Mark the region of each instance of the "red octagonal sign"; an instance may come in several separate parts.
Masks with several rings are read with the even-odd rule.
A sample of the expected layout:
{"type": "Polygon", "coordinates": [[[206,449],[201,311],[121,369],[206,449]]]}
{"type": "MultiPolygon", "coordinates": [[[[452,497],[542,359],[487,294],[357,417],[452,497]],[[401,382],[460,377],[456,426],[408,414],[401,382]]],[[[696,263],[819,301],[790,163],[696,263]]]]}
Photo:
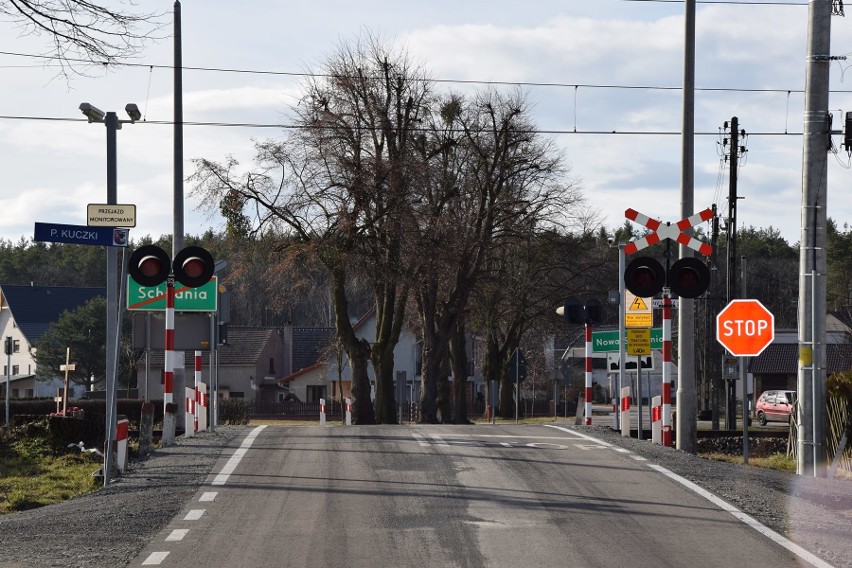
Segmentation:
{"type": "Polygon", "coordinates": [[[774,316],[757,300],[732,300],[716,317],[716,339],[734,356],[757,356],[774,340],[774,316]]]}

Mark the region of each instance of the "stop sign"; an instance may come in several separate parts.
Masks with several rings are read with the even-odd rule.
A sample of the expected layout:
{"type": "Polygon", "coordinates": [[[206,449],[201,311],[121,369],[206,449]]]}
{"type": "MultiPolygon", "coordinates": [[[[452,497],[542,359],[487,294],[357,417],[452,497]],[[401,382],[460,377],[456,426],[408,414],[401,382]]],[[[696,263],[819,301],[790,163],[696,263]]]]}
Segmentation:
{"type": "Polygon", "coordinates": [[[716,317],[716,338],[733,356],[757,356],[774,340],[774,316],[757,300],[744,300],[732,300],[716,317]]]}

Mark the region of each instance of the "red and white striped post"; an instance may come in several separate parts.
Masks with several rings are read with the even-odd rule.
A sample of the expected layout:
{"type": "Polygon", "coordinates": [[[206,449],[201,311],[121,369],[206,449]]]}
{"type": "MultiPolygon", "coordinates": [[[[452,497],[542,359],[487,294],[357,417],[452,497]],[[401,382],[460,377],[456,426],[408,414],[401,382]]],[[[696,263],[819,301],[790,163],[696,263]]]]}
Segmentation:
{"type": "Polygon", "coordinates": [[[631,390],[631,386],[626,386],[621,389],[620,397],[621,395],[621,433],[623,437],[630,437],[630,416],[631,400],[630,396],[631,390]]]}
{"type": "Polygon", "coordinates": [[[585,327],[585,411],[584,413],[585,417],[584,424],[588,426],[592,424],[592,328],[590,324],[586,322],[585,327]]]}
{"type": "Polygon", "coordinates": [[[652,443],[661,444],[662,442],[662,428],[661,424],[662,420],[662,396],[656,396],[652,398],[651,421],[652,443]]]}
{"type": "Polygon", "coordinates": [[[345,424],[348,426],[352,424],[352,404],[350,398],[345,398],[345,424]]]}
{"type": "Polygon", "coordinates": [[[129,423],[128,419],[125,418],[118,420],[116,427],[116,467],[121,474],[125,471],[127,462],[127,447],[129,432],[129,423]]]}
{"type": "Polygon", "coordinates": [[[196,392],[196,421],[198,425],[198,430],[205,431],[208,429],[208,400],[207,385],[203,382],[199,382],[196,392]]]}
{"type": "MultiPolygon", "coordinates": [[[[194,386],[196,407],[199,400],[200,385],[202,378],[202,352],[196,349],[195,354],[194,364],[195,378],[194,386]]],[[[199,424],[197,408],[195,413],[194,430],[199,431],[199,424]]]]}
{"type": "Polygon", "coordinates": [[[326,423],[326,408],[325,399],[321,398],[320,401],[320,425],[325,425],[326,423]]]}
{"type": "Polygon", "coordinates": [[[672,312],[670,291],[664,288],[663,293],[662,343],[662,360],[663,370],[662,377],[662,445],[667,446],[672,446],[672,427],[671,394],[672,356],[672,312]]]}
{"type": "Polygon", "coordinates": [[[195,403],[196,396],[194,388],[186,387],[185,390],[185,438],[194,437],[196,420],[195,419],[195,403]]]}
{"type": "Polygon", "coordinates": [[[175,293],[173,276],[167,280],[166,297],[165,322],[164,366],[164,404],[167,405],[174,402],[173,388],[174,380],[175,357],[174,348],[174,332],[175,318],[174,303],[175,293]]]}

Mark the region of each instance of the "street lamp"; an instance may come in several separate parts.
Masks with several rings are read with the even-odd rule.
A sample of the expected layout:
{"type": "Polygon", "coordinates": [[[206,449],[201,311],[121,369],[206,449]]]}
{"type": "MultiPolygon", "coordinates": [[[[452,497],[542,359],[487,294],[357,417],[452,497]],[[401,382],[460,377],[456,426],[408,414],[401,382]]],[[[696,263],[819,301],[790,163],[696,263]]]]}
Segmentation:
{"type": "MultiPolygon", "coordinates": [[[[118,290],[117,269],[117,251],[115,247],[107,247],[107,277],[106,288],[107,294],[106,335],[106,424],[107,444],[104,467],[104,486],[109,486],[112,464],[113,445],[116,429],[116,382],[118,351],[120,332],[118,325],[118,302],[116,296],[118,290]]],[[[137,105],[130,103],[126,105],[125,110],[131,120],[119,120],[116,112],[105,112],[84,101],[78,108],[88,119],[88,123],[103,122],[107,130],[107,204],[117,204],[117,156],[116,133],[123,123],[133,123],[142,118],[137,105]]]]}

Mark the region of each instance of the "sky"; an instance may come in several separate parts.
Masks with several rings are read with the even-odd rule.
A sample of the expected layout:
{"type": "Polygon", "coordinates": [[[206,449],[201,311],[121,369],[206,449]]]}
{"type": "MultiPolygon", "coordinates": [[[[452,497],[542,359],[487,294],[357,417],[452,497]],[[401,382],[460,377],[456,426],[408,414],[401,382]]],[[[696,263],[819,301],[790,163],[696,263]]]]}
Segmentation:
{"type": "MultiPolygon", "coordinates": [[[[684,3],[676,0],[466,0],[326,2],[185,0],[182,4],[184,121],[184,144],[184,174],[194,173],[193,159],[223,160],[232,155],[246,168],[251,167],[254,141],[281,138],[306,74],[318,70],[338,47],[371,32],[390,45],[406,49],[438,82],[438,89],[447,92],[520,84],[532,104],[536,126],[560,147],[589,207],[609,231],[623,225],[627,207],[664,222],[681,219],[681,144],[684,25],[684,3]]],[[[137,224],[130,232],[131,240],[172,234],[173,226],[173,57],[172,37],[148,45],[130,65],[88,70],[89,76],[61,77],[57,67],[33,56],[47,52],[47,39],[31,36],[0,18],[0,240],[32,239],[35,222],[85,225],[88,203],[106,203],[106,130],[102,124],[89,124],[77,108],[83,101],[125,118],[125,103],[137,103],[144,119],[117,132],[118,203],[137,205],[137,224]]],[[[723,216],[728,210],[729,165],[722,160],[723,125],[735,116],[747,135],[738,173],[738,227],[776,228],[791,245],[798,244],[801,224],[802,140],[808,10],[805,0],[699,1],[696,7],[694,211],[716,206],[723,216]]],[[[852,221],[850,160],[837,133],[828,163],[828,215],[841,226],[852,221]]],[[[832,63],[830,104],[835,130],[841,130],[846,111],[852,111],[852,62],[840,59],[832,63]]],[[[185,184],[184,231],[194,235],[222,227],[222,218],[207,213],[185,184]]],[[[852,20],[836,16],[831,18],[832,56],[852,54],[852,20]]],[[[173,2],[144,0],[143,8],[162,12],[163,34],[170,37],[173,2]]]]}

